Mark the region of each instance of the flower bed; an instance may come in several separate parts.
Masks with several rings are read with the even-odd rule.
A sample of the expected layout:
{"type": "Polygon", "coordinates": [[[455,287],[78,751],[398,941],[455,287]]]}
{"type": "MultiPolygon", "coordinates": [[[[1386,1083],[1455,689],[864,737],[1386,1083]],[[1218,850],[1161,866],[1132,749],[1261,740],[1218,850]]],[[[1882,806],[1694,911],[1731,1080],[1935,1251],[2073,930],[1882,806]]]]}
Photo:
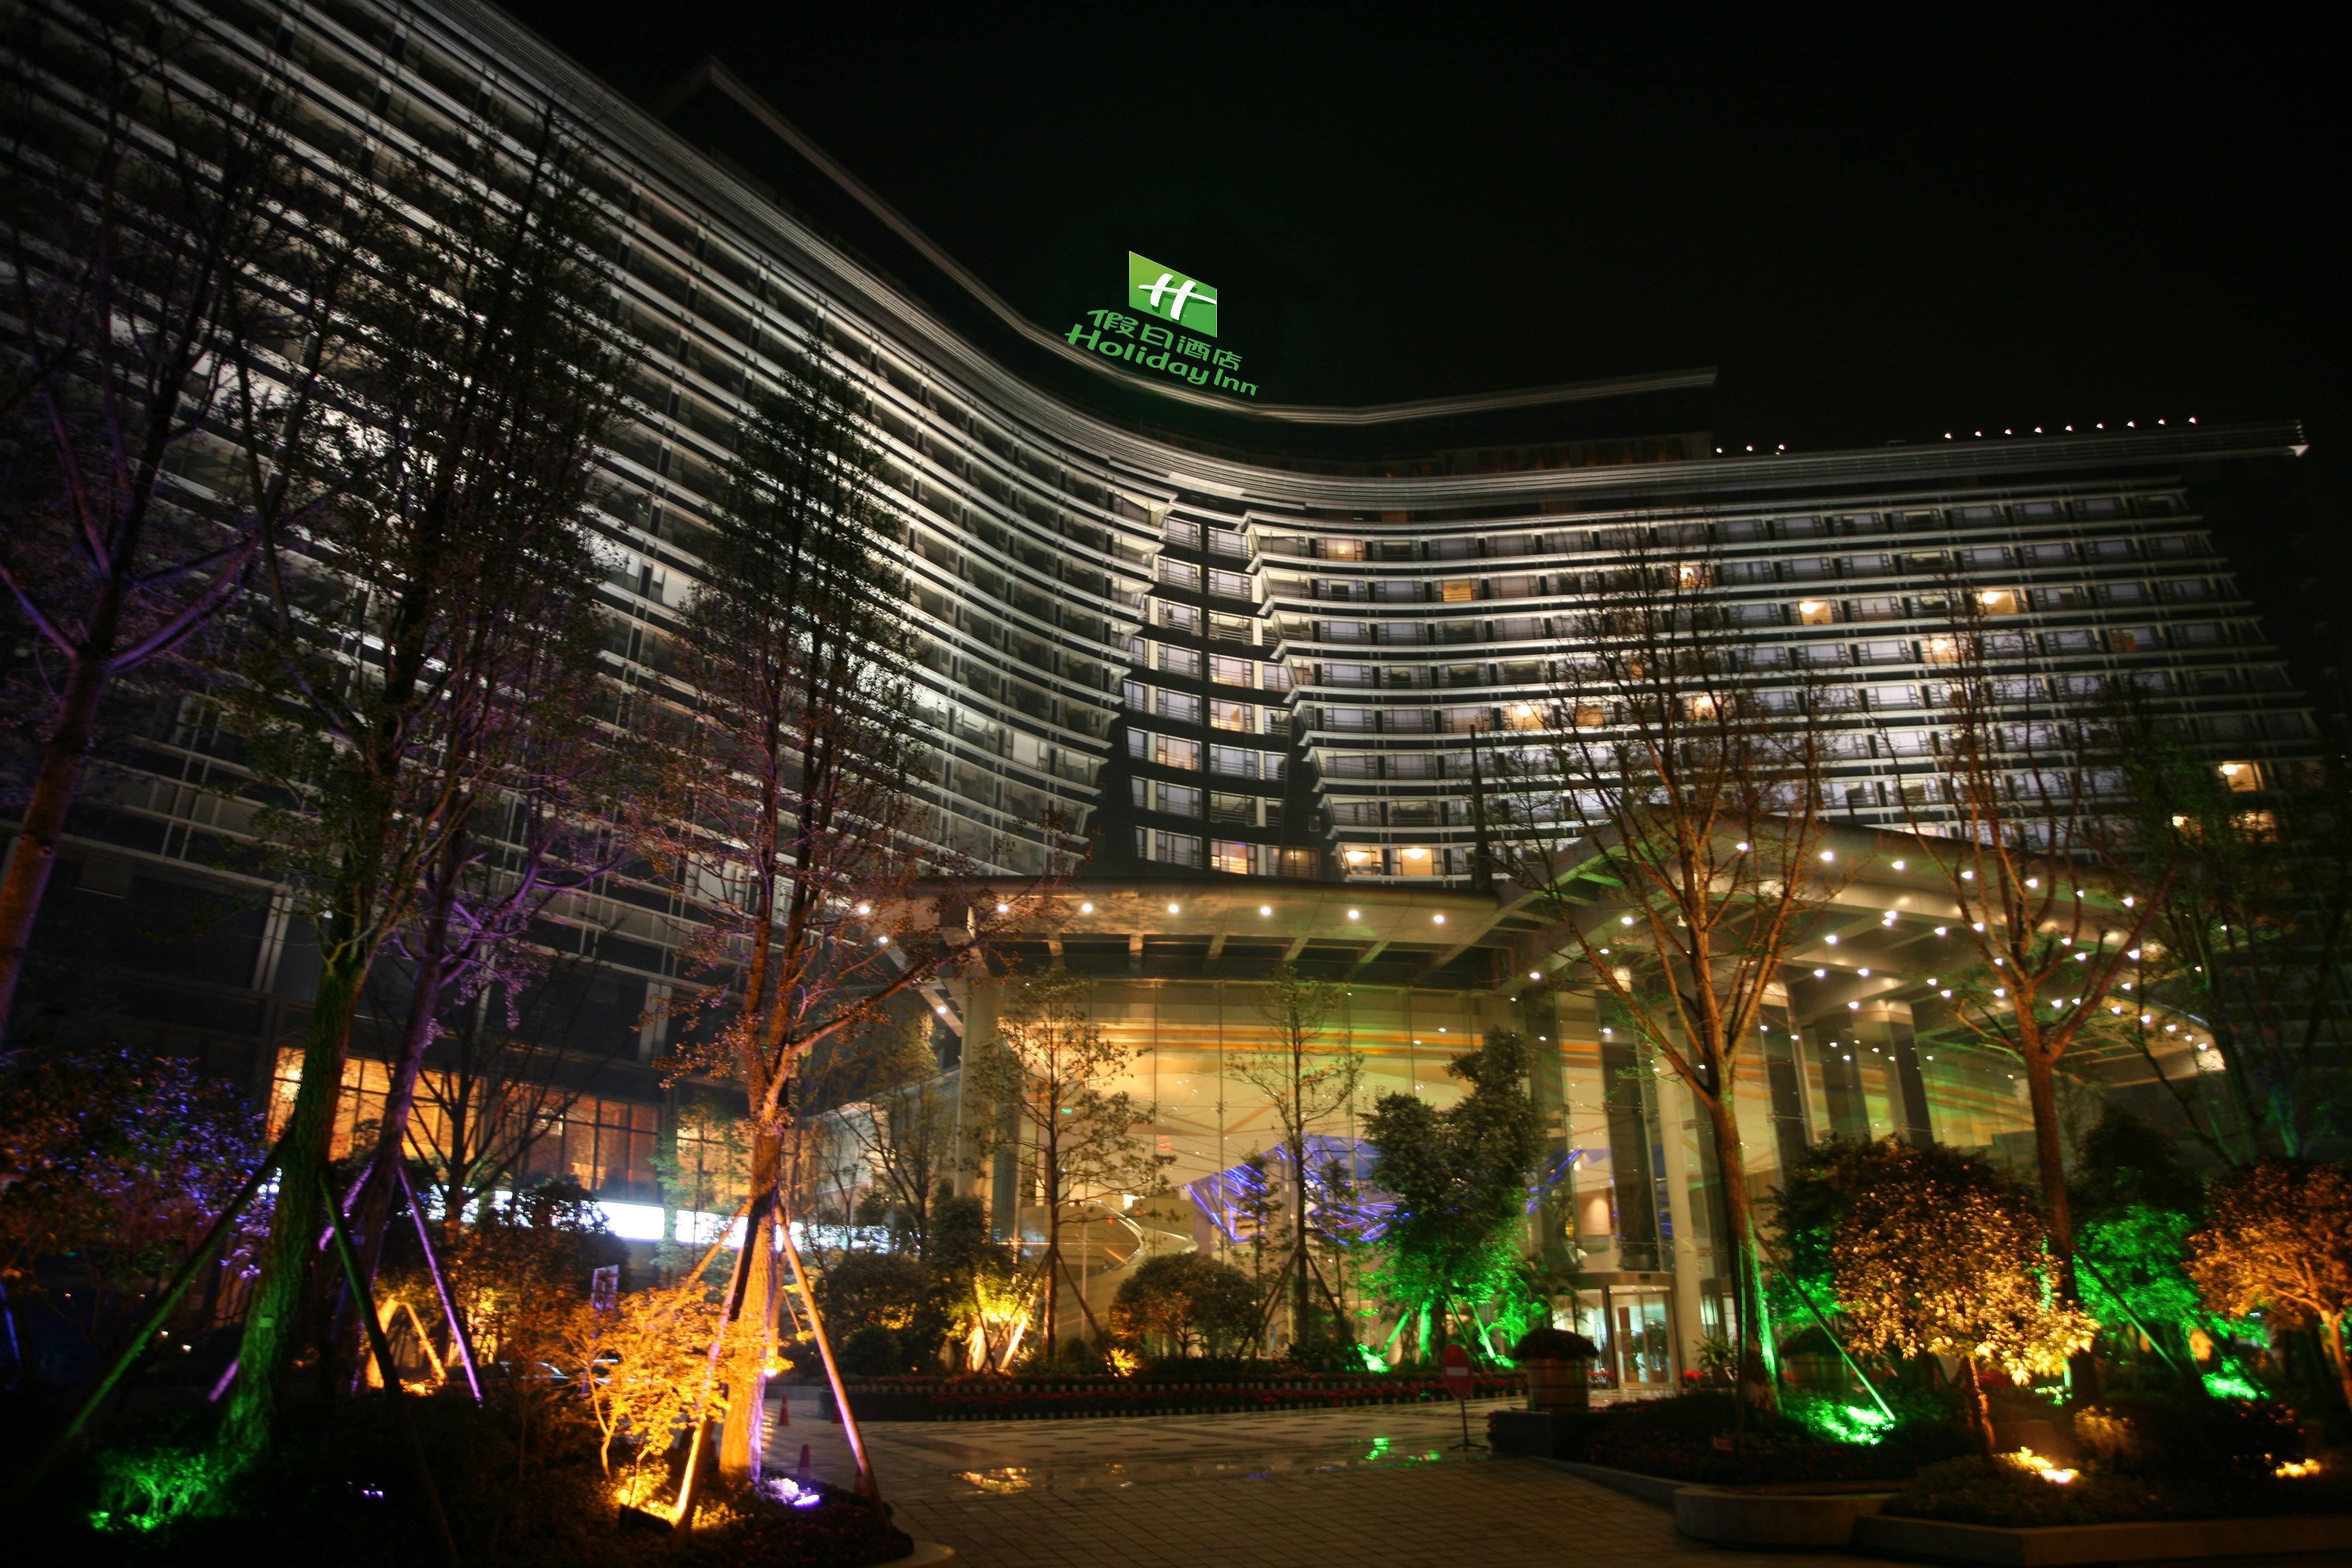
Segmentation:
{"type": "Polygon", "coordinates": [[[1733,1404],[1728,1394],[1704,1393],[1599,1410],[1555,1412],[1549,1434],[1550,1457],[1681,1481],[1717,1485],[1862,1482],[1906,1479],[1922,1464],[1948,1457],[1963,1440],[1956,1434],[1931,1428],[1904,1428],[1868,1444],[1824,1441],[1790,1421],[1752,1420],[1737,1455],[1717,1443],[1733,1426],[1733,1404]]]}
{"type": "MultiPolygon", "coordinates": [[[[1182,1415],[1329,1408],[1433,1401],[1451,1397],[1442,1377],[1363,1373],[1247,1377],[1205,1382],[1148,1381],[1117,1376],[905,1377],[851,1381],[846,1384],[852,1407],[861,1420],[925,1421],[1182,1415]]],[[[1517,1373],[1487,1373],[1474,1377],[1469,1396],[1477,1400],[1523,1394],[1525,1380],[1517,1373]]],[[[838,1418],[830,1390],[824,1390],[820,1403],[826,1419],[838,1418]]]]}
{"type": "Polygon", "coordinates": [[[2339,1473],[2284,1476],[2271,1473],[2147,1477],[2091,1466],[2063,1471],[2068,1482],[2056,1485],[2010,1458],[1965,1458],[1928,1468],[1885,1507],[1885,1515],[2008,1528],[2018,1528],[2352,1512],[2352,1488],[2339,1473]]]}

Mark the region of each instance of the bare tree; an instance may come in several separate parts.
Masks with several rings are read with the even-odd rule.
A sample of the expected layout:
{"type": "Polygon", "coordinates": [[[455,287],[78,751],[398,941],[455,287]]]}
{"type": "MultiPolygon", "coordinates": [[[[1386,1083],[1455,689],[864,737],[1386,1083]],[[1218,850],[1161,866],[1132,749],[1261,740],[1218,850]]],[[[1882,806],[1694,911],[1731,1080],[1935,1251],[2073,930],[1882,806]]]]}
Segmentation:
{"type": "MultiPolygon", "coordinates": [[[[2032,1117],[2041,1198],[2048,1213],[2055,1289],[2063,1306],[2079,1306],[2057,1074],[2070,1048],[2097,1035],[2103,1012],[2168,894],[2175,868],[2170,859],[2136,870],[2099,853],[2105,822],[2123,804],[2103,794],[2085,720],[2056,698],[2046,676],[2032,670],[2024,635],[2001,629],[1987,608],[2006,603],[2001,591],[1955,580],[1947,584],[1947,627],[1927,642],[1927,661],[1943,668],[1926,696],[1944,725],[1932,753],[1906,773],[1899,792],[1924,855],[1941,873],[1958,908],[1952,930],[1966,941],[1979,965],[1949,989],[1956,1017],[1975,1037],[2016,1058],[2023,1068],[2032,1117]]],[[[2085,1358],[2076,1357],[2082,1378],[2096,1375],[2085,1358]]]]}
{"type": "Polygon", "coordinates": [[[352,329],[342,311],[353,281],[352,236],[368,225],[334,172],[307,164],[287,137],[286,83],[225,61],[163,8],[137,4],[68,17],[26,8],[11,12],[0,87],[0,259],[12,320],[0,344],[0,456],[17,495],[0,555],[0,583],[33,641],[38,763],[0,879],[0,1032],[5,1029],[34,930],[110,687],[178,653],[247,587],[266,547],[312,515],[333,488],[322,468],[325,372],[352,329]]]}
{"type": "MultiPolygon", "coordinates": [[[[910,632],[893,542],[904,525],[889,513],[878,479],[883,453],[867,429],[861,394],[823,358],[785,360],[781,391],[759,395],[740,422],[706,556],[710,576],[698,587],[679,623],[674,712],[653,854],[701,920],[685,959],[715,983],[693,1002],[704,1023],[676,1052],[678,1067],[726,1075],[743,1086],[751,1131],[751,1237],[772,1236],[793,1110],[789,1090],[812,1049],[853,1042],[881,1024],[890,1005],[949,968],[1026,899],[950,899],[960,918],[922,918],[937,902],[920,884],[961,870],[960,858],[939,848],[912,691],[910,632]]],[[[719,1461],[729,1474],[754,1473],[765,1357],[747,1354],[730,1373],[748,1396],[731,1402],[719,1461]]],[[[740,1315],[756,1268],[768,1324],[782,1311],[782,1275],[772,1245],[743,1248],[729,1297],[729,1321],[740,1315]]]]}
{"type": "Polygon", "coordinates": [[[873,1181],[872,1188],[895,1237],[919,1256],[925,1253],[932,1208],[956,1166],[956,1101],[942,1075],[933,1047],[929,1013],[910,1012],[877,1029],[849,1049],[830,1055],[814,1068],[814,1090],[857,1151],[873,1181]]]}
{"type": "Polygon", "coordinates": [[[2128,981],[2132,1005],[2108,1002],[2109,1031],[2126,1037],[2174,1100],[2189,1127],[2216,1157],[2233,1165],[2305,1154],[2313,1139],[2344,1131],[2342,1088],[2347,1074],[2347,948],[2352,948],[2352,783],[2340,758],[2285,768],[2242,758],[2219,763],[2197,752],[2131,692],[2111,716],[2112,754],[2101,761],[2126,791],[2126,809],[2097,822],[2102,854],[2144,882],[2175,869],[2128,981]],[[2150,1006],[2177,1010],[2211,1032],[2210,1056],[2192,1051],[2188,1073],[2168,1069],[2163,1047],[2179,1045],[2179,1025],[2166,1030],[2150,1006]]]}
{"type": "Polygon", "coordinates": [[[1720,1182],[1744,1387],[1750,1403],[1775,1404],[1748,1169],[1735,1109],[1740,1077],[1788,953],[1835,887],[1830,858],[1822,852],[1823,803],[1836,752],[1837,695],[1801,661],[1803,650],[1759,638],[1738,623],[1716,561],[1696,543],[1682,551],[1647,528],[1625,528],[1610,541],[1620,559],[1582,604],[1549,700],[1508,710],[1495,753],[1501,782],[1494,853],[1508,877],[1530,889],[1569,933],[1580,968],[1675,1074],[1706,1116],[1720,1182]]]}
{"type": "MultiPolygon", "coordinates": [[[[363,1273],[371,1278],[381,1249],[420,1076],[453,1005],[462,1018],[457,1059],[472,1061],[492,992],[502,1005],[510,1037],[527,1012],[517,1001],[548,976],[551,956],[539,945],[542,920],[585,896],[632,853],[630,798],[643,749],[635,737],[604,721],[615,695],[596,660],[601,622],[583,580],[559,577],[541,583],[544,603],[520,607],[457,650],[465,668],[453,672],[451,708],[472,710],[436,758],[446,785],[449,824],[436,856],[424,866],[413,918],[389,940],[404,962],[409,996],[372,1155],[347,1205],[355,1208],[363,1273]]],[[[606,1058],[623,1042],[604,1041],[606,1058]]]]}
{"type": "Polygon", "coordinates": [[[280,1195],[257,1281],[222,1436],[232,1453],[256,1453],[270,1437],[277,1385],[292,1353],[320,1222],[316,1197],[355,1010],[378,951],[413,915],[429,868],[443,864],[508,757],[482,736],[507,713],[506,668],[478,652],[485,641],[513,643],[555,606],[586,594],[598,573],[586,531],[596,445],[614,416],[613,334],[599,315],[608,296],[595,248],[605,221],[585,183],[581,145],[551,119],[528,147],[470,143],[462,187],[418,167],[390,175],[413,224],[377,239],[360,345],[341,376],[363,479],[300,541],[278,539],[264,556],[266,591],[257,644],[233,695],[260,778],[293,802],[262,823],[318,930],[321,971],[284,1144],[280,1195]]]}
{"type": "Polygon", "coordinates": [[[1126,1047],[1106,1036],[1091,1016],[1087,981],[1058,967],[1010,979],[994,1048],[965,1061],[967,1083],[993,1114],[981,1124],[983,1153],[1001,1148],[1027,1152],[1034,1160],[1035,1196],[1043,1215],[1045,1244],[1034,1272],[1042,1297],[1042,1351],[1050,1357],[1059,1350],[1059,1289],[1067,1283],[1098,1339],[1102,1331],[1063,1257],[1061,1234],[1065,1210],[1090,1197],[1141,1187],[1156,1180],[1157,1162],[1145,1150],[1135,1130],[1156,1113],[1114,1085],[1128,1078],[1140,1048],[1126,1047]]]}
{"type": "MultiPolygon", "coordinates": [[[[1291,963],[1277,966],[1260,998],[1260,1011],[1275,1034],[1269,1046],[1229,1058],[1229,1069],[1268,1097],[1280,1125],[1289,1170],[1291,1247],[1275,1283],[1277,1292],[1286,1278],[1292,1285],[1292,1340],[1307,1339],[1312,1320],[1310,1283],[1320,1286],[1334,1315],[1334,1332],[1346,1332],[1346,1312],[1329,1282],[1324,1280],[1312,1258],[1307,1209],[1310,1177],[1307,1141],[1311,1130],[1350,1104],[1361,1078],[1364,1058],[1349,1044],[1329,1050],[1319,1044],[1343,1003],[1340,986],[1305,976],[1291,963]]],[[[1271,1296],[1261,1319],[1271,1315],[1271,1296]]]]}

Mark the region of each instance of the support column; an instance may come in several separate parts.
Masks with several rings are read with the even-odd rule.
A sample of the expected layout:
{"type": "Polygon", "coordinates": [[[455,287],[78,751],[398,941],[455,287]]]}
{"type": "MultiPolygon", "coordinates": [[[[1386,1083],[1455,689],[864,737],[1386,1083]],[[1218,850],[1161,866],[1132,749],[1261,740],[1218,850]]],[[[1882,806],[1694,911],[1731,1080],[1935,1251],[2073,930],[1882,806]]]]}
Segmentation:
{"type": "Polygon", "coordinates": [[[1697,1243],[1696,1220],[1702,1205],[1695,1200],[1692,1175],[1697,1164],[1689,1145],[1694,1133],[1694,1104],[1685,1086],[1670,1072],[1654,1075],[1663,1167],[1671,1217],[1676,1375],[1697,1365],[1697,1346],[1704,1331],[1701,1282],[1708,1263],[1697,1243]]]}

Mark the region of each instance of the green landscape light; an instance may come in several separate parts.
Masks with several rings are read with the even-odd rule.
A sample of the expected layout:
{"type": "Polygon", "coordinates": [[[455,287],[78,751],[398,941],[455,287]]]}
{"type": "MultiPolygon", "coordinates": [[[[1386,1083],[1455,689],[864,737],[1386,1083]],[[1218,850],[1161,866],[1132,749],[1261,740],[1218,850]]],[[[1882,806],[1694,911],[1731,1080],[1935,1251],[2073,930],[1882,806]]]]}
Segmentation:
{"type": "Polygon", "coordinates": [[[2262,1391],[2240,1373],[2234,1370],[2203,1373],[2202,1381],[2209,1395],[2217,1398],[2256,1399],[2262,1397],[2262,1391]]]}

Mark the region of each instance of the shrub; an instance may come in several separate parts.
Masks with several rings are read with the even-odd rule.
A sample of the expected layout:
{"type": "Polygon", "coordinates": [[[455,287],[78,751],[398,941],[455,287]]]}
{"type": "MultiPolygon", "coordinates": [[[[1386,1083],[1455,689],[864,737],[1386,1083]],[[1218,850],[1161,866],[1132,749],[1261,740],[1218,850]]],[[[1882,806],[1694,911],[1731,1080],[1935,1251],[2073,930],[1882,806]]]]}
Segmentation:
{"type": "Polygon", "coordinates": [[[849,1374],[868,1377],[895,1375],[909,1370],[896,1331],[878,1323],[869,1322],[855,1329],[844,1342],[839,1357],[842,1369],[849,1374]]]}
{"type": "Polygon", "coordinates": [[[1229,1353],[1243,1347],[1254,1336],[1259,1322],[1260,1301],[1257,1288],[1242,1270],[1192,1251],[1150,1258],[1120,1285],[1110,1314],[1113,1331],[1124,1339],[1175,1355],[1190,1355],[1197,1346],[1213,1354],[1229,1353]]]}
{"type": "Polygon", "coordinates": [[[2263,1401],[2196,1399],[2185,1404],[2144,1397],[2117,1396],[2074,1414],[2074,1434],[2104,1468],[2147,1476],[2213,1476],[2220,1473],[2249,1477],[2267,1476],[2280,1464],[2304,1458],[2305,1443],[2294,1413],[2263,1401]]]}
{"type": "Polygon", "coordinates": [[[1529,1330],[1514,1343],[1510,1353],[1515,1362],[1532,1360],[1577,1361],[1591,1362],[1599,1359],[1600,1350],[1592,1341],[1580,1334],[1549,1326],[1540,1326],[1529,1330]]]}
{"type": "Polygon", "coordinates": [[[856,1251],[844,1255],[824,1270],[816,1286],[817,1303],[834,1331],[847,1333],[870,1324],[895,1330],[910,1326],[931,1291],[930,1275],[917,1259],[902,1255],[877,1251],[856,1251]]]}
{"type": "Polygon", "coordinates": [[[2005,1458],[1969,1456],[1923,1468],[1906,1489],[1886,1504],[1885,1513],[2010,1528],[2087,1524],[2144,1517],[2156,1507],[2155,1493],[2137,1479],[2087,1471],[2067,1484],[2058,1485],[2005,1458]]]}

